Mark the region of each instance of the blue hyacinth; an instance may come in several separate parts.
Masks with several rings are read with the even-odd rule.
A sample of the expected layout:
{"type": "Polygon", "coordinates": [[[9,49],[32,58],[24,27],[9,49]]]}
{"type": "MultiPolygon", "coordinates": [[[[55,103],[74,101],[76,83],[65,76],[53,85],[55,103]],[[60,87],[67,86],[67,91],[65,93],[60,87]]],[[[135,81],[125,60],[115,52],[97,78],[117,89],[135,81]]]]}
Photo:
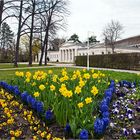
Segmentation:
{"type": "Polygon", "coordinates": [[[69,123],[67,123],[64,129],[64,130],[66,133],[70,133],[71,132],[71,128],[69,123]]]}
{"type": "Polygon", "coordinates": [[[103,112],[109,111],[109,108],[107,104],[106,103],[102,103],[100,106],[100,111],[103,112]]]}
{"type": "Polygon", "coordinates": [[[46,111],[46,116],[45,116],[47,121],[51,121],[53,118],[53,112],[49,109],[50,110],[46,111]]]}
{"type": "Polygon", "coordinates": [[[21,94],[17,86],[14,86],[14,94],[16,95],[20,95],[21,94]]]}
{"type": "Polygon", "coordinates": [[[41,102],[37,102],[36,109],[38,114],[39,112],[39,114],[43,112],[43,103],[41,102]]]}
{"type": "Polygon", "coordinates": [[[36,110],[37,106],[37,102],[35,98],[33,98],[32,97],[31,102],[30,104],[32,108],[36,110]]]}
{"type": "Polygon", "coordinates": [[[103,118],[109,117],[109,112],[107,111],[102,113],[103,118]]]}
{"type": "Polygon", "coordinates": [[[31,105],[32,99],[33,98],[30,94],[28,97],[27,95],[27,103],[31,105]]]}
{"type": "Polygon", "coordinates": [[[22,101],[27,103],[27,98],[29,95],[26,91],[22,93],[21,96],[22,101]]]}
{"type": "Polygon", "coordinates": [[[112,98],[112,95],[113,91],[111,90],[112,88],[111,89],[107,89],[105,92],[105,97],[109,97],[112,98]]]}
{"type": "Polygon", "coordinates": [[[106,127],[103,120],[98,118],[97,118],[94,123],[94,130],[96,134],[103,134],[105,130],[106,127]]]}
{"type": "Polygon", "coordinates": [[[102,119],[104,122],[105,127],[107,127],[109,123],[110,119],[107,117],[103,117],[102,119]]]}
{"type": "Polygon", "coordinates": [[[85,129],[83,129],[80,133],[79,138],[80,136],[80,140],[82,139],[83,140],[88,140],[88,131],[85,129]]]}

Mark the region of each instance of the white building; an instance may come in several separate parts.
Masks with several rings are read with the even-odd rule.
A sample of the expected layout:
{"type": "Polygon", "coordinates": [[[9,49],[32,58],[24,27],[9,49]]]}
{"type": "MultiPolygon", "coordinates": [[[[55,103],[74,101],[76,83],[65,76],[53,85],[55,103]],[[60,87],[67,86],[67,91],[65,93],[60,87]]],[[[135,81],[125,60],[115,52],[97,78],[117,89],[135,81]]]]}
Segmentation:
{"type": "MultiPolygon", "coordinates": [[[[105,43],[98,43],[90,45],[89,50],[88,49],[87,45],[81,43],[67,42],[63,44],[59,47],[59,51],[48,51],[48,57],[50,62],[63,62],[74,63],[75,59],[75,56],[83,56],[88,54],[89,51],[89,55],[99,55],[108,54],[112,53],[112,49],[104,44],[105,43]]],[[[118,53],[130,53],[139,52],[140,54],[140,36],[135,36],[133,37],[132,37],[118,41],[116,42],[115,47],[115,52],[118,53]]],[[[39,57],[40,59],[40,55],[39,53],[39,57]]],[[[44,62],[44,57],[43,60],[44,62]]]]}

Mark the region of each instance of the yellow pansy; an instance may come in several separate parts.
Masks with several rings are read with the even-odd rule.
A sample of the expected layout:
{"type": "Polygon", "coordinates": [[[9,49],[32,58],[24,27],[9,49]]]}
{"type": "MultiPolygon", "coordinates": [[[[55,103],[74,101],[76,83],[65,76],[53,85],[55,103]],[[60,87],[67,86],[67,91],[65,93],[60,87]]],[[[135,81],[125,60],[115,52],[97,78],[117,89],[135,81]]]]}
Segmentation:
{"type": "Polygon", "coordinates": [[[46,138],[48,139],[46,140],[50,140],[51,136],[51,134],[48,134],[46,138]]]}
{"type": "Polygon", "coordinates": [[[12,130],[10,130],[10,135],[14,136],[15,132],[12,130]]]}
{"type": "Polygon", "coordinates": [[[22,133],[22,131],[18,130],[16,130],[15,135],[15,137],[19,137],[22,133]]]}
{"type": "Polygon", "coordinates": [[[11,137],[11,139],[9,140],[15,140],[15,137],[11,137]]]}

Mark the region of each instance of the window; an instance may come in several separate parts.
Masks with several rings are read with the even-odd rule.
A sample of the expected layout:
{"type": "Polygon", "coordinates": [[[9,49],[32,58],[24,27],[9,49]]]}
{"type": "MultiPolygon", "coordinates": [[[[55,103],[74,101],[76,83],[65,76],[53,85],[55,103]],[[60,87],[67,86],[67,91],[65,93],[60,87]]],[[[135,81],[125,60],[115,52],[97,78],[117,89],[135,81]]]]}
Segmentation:
{"type": "Polygon", "coordinates": [[[83,52],[83,57],[85,55],[83,52]]]}
{"type": "Polygon", "coordinates": [[[108,54],[111,54],[111,52],[108,52],[108,54]]]}

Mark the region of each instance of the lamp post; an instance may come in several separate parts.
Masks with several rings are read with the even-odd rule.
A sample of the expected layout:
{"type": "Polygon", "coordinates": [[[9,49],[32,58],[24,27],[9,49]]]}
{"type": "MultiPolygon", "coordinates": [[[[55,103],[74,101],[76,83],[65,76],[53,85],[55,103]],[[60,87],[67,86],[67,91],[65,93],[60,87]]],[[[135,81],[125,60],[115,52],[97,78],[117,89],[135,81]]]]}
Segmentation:
{"type": "Polygon", "coordinates": [[[87,44],[87,69],[88,71],[90,67],[89,64],[89,51],[90,47],[89,38],[90,33],[92,33],[94,36],[94,33],[90,31],[88,31],[87,35],[88,39],[87,44]]]}
{"type": "Polygon", "coordinates": [[[88,35],[87,48],[87,70],[89,70],[89,33],[88,31],[88,35]]]}

